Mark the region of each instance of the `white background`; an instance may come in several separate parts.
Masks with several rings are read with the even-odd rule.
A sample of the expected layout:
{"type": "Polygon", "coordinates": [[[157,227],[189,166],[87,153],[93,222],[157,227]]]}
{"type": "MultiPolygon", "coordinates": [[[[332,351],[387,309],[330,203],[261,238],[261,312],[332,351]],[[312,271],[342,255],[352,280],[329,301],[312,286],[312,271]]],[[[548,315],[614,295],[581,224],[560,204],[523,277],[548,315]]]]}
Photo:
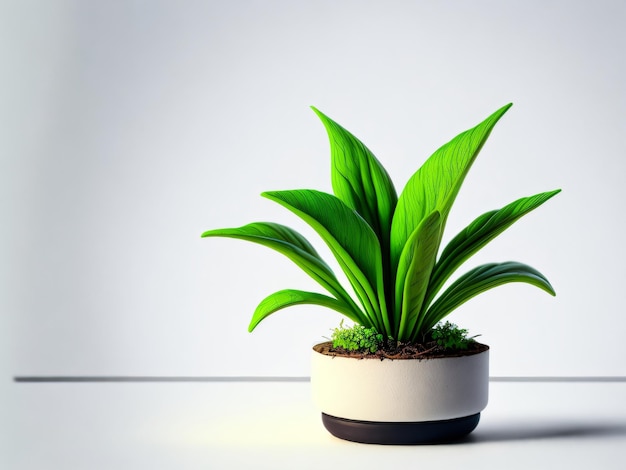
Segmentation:
{"type": "Polygon", "coordinates": [[[339,324],[339,315],[307,306],[279,312],[248,335],[246,328],[256,304],[267,294],[286,287],[313,289],[317,287],[283,257],[263,247],[235,240],[199,239],[203,230],[267,219],[293,226],[310,236],[322,253],[327,253],[317,238],[290,213],[258,195],[263,190],[309,188],[330,191],[328,142],[323,127],[308,106],[314,105],[359,136],[388,168],[399,192],[408,178],[435,149],[511,100],[515,105],[499,123],[469,175],[448,222],[448,239],[478,215],[526,195],[561,187],[564,192],[516,224],[469,263],[516,260],[530,264],[546,274],[558,292],[555,299],[528,285],[506,285],[462,306],[450,318],[492,346],[491,375],[626,375],[623,302],[625,274],[623,191],[626,124],[625,5],[624,1],[309,1],[20,1],[0,2],[0,98],[1,284],[0,301],[3,369],[10,375],[308,375],[309,348],[339,324]]]}

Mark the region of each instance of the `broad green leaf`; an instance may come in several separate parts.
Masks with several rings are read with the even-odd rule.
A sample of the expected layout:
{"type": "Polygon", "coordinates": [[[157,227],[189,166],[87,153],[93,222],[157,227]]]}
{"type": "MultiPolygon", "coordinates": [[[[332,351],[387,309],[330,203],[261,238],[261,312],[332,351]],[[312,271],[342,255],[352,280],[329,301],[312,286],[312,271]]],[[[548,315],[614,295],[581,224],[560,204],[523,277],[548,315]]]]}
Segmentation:
{"type": "Polygon", "coordinates": [[[435,263],[441,225],[440,213],[435,211],[422,222],[410,237],[400,258],[396,280],[396,299],[395,303],[396,317],[400,319],[398,332],[396,338],[400,341],[408,340],[412,331],[416,326],[428,285],[432,269],[435,263]]]}
{"type": "Polygon", "coordinates": [[[203,233],[201,237],[227,237],[254,242],[275,250],[286,256],[316,281],[336,297],[351,305],[354,311],[354,315],[364,319],[363,314],[336,278],[330,267],[321,259],[316,251],[306,238],[294,230],[281,224],[265,222],[256,222],[237,228],[231,228],[211,230],[203,233]]]}
{"type": "Polygon", "coordinates": [[[514,282],[523,282],[536,286],[554,296],[555,292],[546,277],[530,266],[516,262],[506,262],[485,264],[473,269],[454,282],[431,306],[427,313],[424,332],[429,330],[449,313],[478,294],[503,284],[514,282]]]}
{"type": "Polygon", "coordinates": [[[315,257],[322,261],[315,249],[306,238],[296,231],[286,226],[277,223],[267,222],[256,222],[237,228],[217,229],[204,232],[201,237],[218,236],[243,239],[249,241],[264,244],[264,241],[277,241],[281,243],[290,245],[315,257]]]}
{"type": "Polygon", "coordinates": [[[380,331],[386,331],[388,326],[380,324],[379,319],[388,320],[383,292],[381,248],[377,238],[370,226],[356,213],[335,196],[315,190],[265,191],[263,196],[275,201],[292,211],[310,225],[324,240],[336,258],[362,303],[371,322],[380,331]]]}
{"type": "Polygon", "coordinates": [[[559,188],[553,191],[540,193],[533,196],[521,198],[498,210],[488,212],[478,217],[455,237],[451,241],[443,251],[434,269],[427,297],[429,303],[446,281],[460,265],[518,220],[560,192],[559,188]]]}
{"type": "Polygon", "coordinates": [[[355,322],[360,323],[360,318],[355,316],[353,310],[345,303],[336,299],[321,294],[291,289],[286,289],[272,294],[264,299],[257,307],[249,324],[248,331],[252,332],[257,325],[264,319],[273,313],[286,307],[305,304],[309,304],[318,305],[330,308],[346,316],[355,322]]]}
{"type": "Polygon", "coordinates": [[[442,227],[444,227],[451,207],[465,177],[471,166],[494,126],[505,112],[511,107],[510,103],[497,111],[475,127],[462,133],[437,150],[410,179],[400,195],[392,223],[391,236],[391,257],[392,267],[396,265],[402,251],[409,237],[425,217],[435,210],[440,212],[442,220],[442,227]]]}
{"type": "Polygon", "coordinates": [[[370,150],[358,139],[344,128],[312,106],[314,111],[320,119],[325,127],[329,137],[331,153],[331,180],[334,194],[349,207],[361,215],[368,223],[376,233],[383,247],[388,247],[392,216],[397,202],[397,194],[394,186],[387,172],[370,150]]]}

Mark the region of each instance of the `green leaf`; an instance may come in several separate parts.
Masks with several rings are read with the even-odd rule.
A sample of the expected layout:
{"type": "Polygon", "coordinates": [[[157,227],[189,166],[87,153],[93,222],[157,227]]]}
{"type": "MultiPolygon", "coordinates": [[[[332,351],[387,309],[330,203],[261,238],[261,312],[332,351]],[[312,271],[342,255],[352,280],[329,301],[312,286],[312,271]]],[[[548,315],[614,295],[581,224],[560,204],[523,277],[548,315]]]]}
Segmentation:
{"type": "Polygon", "coordinates": [[[396,299],[395,303],[396,317],[400,319],[398,332],[395,338],[400,341],[408,340],[412,331],[417,325],[419,316],[428,285],[432,269],[435,263],[441,225],[441,220],[439,212],[435,211],[422,222],[410,237],[400,258],[396,280],[396,299]]]}
{"type": "Polygon", "coordinates": [[[530,266],[516,262],[505,262],[485,264],[473,269],[454,282],[431,306],[427,313],[424,331],[427,331],[452,311],[475,296],[485,291],[504,284],[514,282],[523,282],[536,286],[554,296],[555,292],[546,277],[530,266]]]}
{"type": "Polygon", "coordinates": [[[388,322],[383,290],[381,249],[377,238],[370,226],[356,213],[335,196],[315,190],[292,190],[263,192],[262,195],[282,205],[297,215],[310,225],[324,240],[336,258],[355,290],[364,307],[372,325],[380,331],[387,330],[380,324],[380,320],[388,322]]]}
{"type": "Polygon", "coordinates": [[[323,287],[336,297],[352,307],[354,316],[364,320],[364,315],[335,277],[331,269],[320,257],[316,251],[306,238],[294,230],[281,224],[265,222],[256,222],[237,228],[230,228],[211,230],[203,233],[201,237],[224,237],[240,239],[260,244],[277,251],[286,256],[323,287]]]}
{"type": "Polygon", "coordinates": [[[399,198],[392,223],[391,236],[391,257],[392,267],[396,265],[402,251],[409,237],[425,217],[435,210],[440,212],[442,220],[442,231],[455,198],[467,173],[494,126],[505,112],[511,107],[510,103],[497,111],[475,127],[462,133],[437,150],[410,179],[399,198]]]}
{"type": "Polygon", "coordinates": [[[308,304],[318,305],[330,308],[346,316],[357,323],[359,322],[359,318],[354,316],[352,309],[342,301],[317,293],[303,291],[290,289],[285,289],[272,294],[264,299],[257,307],[247,330],[251,333],[260,322],[273,313],[284,308],[297,305],[308,304]]]}
{"type": "Polygon", "coordinates": [[[314,111],[320,119],[325,127],[329,137],[331,153],[331,178],[334,194],[349,207],[361,215],[376,233],[383,247],[388,247],[392,217],[397,201],[397,194],[394,186],[387,172],[370,150],[357,138],[344,128],[312,106],[314,111]]]}
{"type": "Polygon", "coordinates": [[[446,281],[460,265],[518,220],[560,192],[559,190],[541,193],[528,197],[521,198],[498,210],[488,212],[478,217],[455,237],[451,241],[443,251],[434,269],[427,297],[427,304],[431,301],[446,281]]]}
{"type": "Polygon", "coordinates": [[[303,251],[323,262],[314,248],[305,237],[289,227],[277,223],[267,222],[256,222],[237,228],[215,229],[204,232],[201,237],[213,237],[217,236],[244,239],[245,240],[257,243],[264,244],[277,242],[280,246],[285,245],[295,249],[299,252],[303,251]]]}

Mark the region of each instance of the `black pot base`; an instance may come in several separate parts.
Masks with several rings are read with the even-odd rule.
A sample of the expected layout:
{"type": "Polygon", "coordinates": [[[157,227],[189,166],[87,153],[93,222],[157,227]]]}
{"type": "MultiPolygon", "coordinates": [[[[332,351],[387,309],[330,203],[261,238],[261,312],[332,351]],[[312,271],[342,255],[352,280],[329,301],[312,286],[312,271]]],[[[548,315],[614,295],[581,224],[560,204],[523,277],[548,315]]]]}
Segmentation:
{"type": "Polygon", "coordinates": [[[480,413],[469,416],[447,420],[418,422],[378,422],[353,420],[336,417],[322,413],[322,421],[326,429],[333,435],[341,439],[360,443],[392,445],[429,444],[457,441],[467,435],[476,428],[480,418],[480,413]]]}

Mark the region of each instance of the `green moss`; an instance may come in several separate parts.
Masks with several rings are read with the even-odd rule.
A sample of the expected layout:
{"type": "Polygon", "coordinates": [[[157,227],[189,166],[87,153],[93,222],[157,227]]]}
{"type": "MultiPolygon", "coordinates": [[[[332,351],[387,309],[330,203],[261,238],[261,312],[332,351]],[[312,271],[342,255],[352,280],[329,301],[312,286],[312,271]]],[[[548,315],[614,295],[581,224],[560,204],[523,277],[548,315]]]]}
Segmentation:
{"type": "Polygon", "coordinates": [[[432,329],[430,334],[433,341],[437,342],[437,345],[445,350],[464,350],[468,348],[470,344],[474,342],[474,337],[467,337],[468,330],[460,328],[456,325],[447,321],[445,323],[441,323],[437,325],[432,329]]]}
{"type": "Polygon", "coordinates": [[[354,325],[353,327],[345,328],[342,321],[339,327],[334,329],[331,339],[333,344],[333,348],[342,348],[348,351],[368,352],[373,353],[377,351],[382,344],[383,340],[383,335],[379,333],[373,328],[366,328],[360,325],[354,325]]]}

